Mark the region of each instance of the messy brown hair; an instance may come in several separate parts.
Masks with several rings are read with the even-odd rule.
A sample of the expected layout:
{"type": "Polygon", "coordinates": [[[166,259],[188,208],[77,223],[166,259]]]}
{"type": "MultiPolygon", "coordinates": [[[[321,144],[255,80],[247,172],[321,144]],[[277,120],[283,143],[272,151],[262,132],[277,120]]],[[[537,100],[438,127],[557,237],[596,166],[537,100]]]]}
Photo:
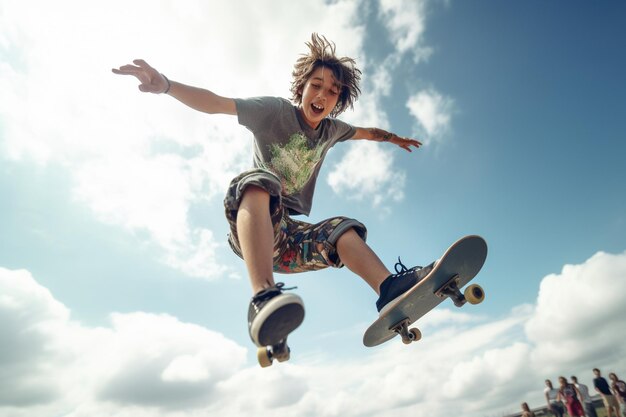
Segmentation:
{"type": "Polygon", "coordinates": [[[323,66],[331,70],[340,88],[339,97],[335,108],[331,111],[330,116],[335,117],[343,112],[348,108],[353,108],[353,104],[361,93],[359,85],[361,76],[361,72],[356,66],[356,61],[348,57],[343,57],[339,58],[335,56],[335,44],[329,41],[323,36],[313,33],[311,37],[311,42],[305,42],[309,49],[309,54],[304,54],[297,60],[292,73],[293,78],[291,86],[292,99],[295,104],[299,105],[302,101],[302,94],[305,84],[316,69],[323,66]]]}

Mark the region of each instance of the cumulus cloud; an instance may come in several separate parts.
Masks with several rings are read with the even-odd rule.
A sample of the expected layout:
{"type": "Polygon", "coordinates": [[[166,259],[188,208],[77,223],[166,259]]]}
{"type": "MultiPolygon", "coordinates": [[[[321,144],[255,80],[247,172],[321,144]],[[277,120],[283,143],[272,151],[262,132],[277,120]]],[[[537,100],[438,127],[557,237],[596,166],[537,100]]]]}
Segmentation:
{"type": "Polygon", "coordinates": [[[0,331],[2,335],[2,342],[0,346],[0,384],[3,388],[0,392],[0,404],[6,406],[27,407],[52,401],[61,394],[53,378],[55,371],[59,371],[62,367],[55,361],[62,358],[62,351],[48,341],[54,337],[59,324],[67,320],[69,312],[64,306],[55,300],[47,289],[37,285],[27,271],[10,271],[0,268],[0,331]]]}
{"type": "Polygon", "coordinates": [[[414,53],[414,59],[416,62],[427,59],[432,54],[432,48],[424,46],[423,35],[425,31],[426,9],[427,1],[423,0],[379,0],[379,8],[382,21],[389,32],[392,40],[399,54],[410,52],[414,53]]]}
{"type": "Polygon", "coordinates": [[[142,313],[113,314],[111,334],[107,341],[108,365],[100,374],[99,382],[95,389],[98,400],[114,402],[123,405],[143,405],[151,407],[174,408],[183,408],[205,406],[210,403],[216,384],[228,378],[243,365],[246,350],[221,335],[196,325],[181,322],[171,316],[142,313]]]}
{"type": "Polygon", "coordinates": [[[460,310],[450,307],[434,311],[422,324],[423,340],[408,347],[396,340],[352,359],[339,361],[332,359],[332,352],[307,356],[295,350],[292,361],[264,369],[246,361],[246,348],[213,331],[168,316],[141,312],[111,315],[111,326],[98,328],[82,325],[72,320],[70,311],[26,271],[0,270],[0,325],[4,340],[0,353],[0,375],[4,389],[0,397],[0,416],[18,416],[67,414],[74,417],[131,416],[167,417],[181,415],[218,415],[241,416],[253,414],[280,416],[366,416],[370,415],[419,416],[454,414],[462,406],[467,416],[499,415],[516,409],[522,400],[534,405],[542,404],[543,379],[576,372],[582,382],[590,383],[592,367],[616,371],[626,366],[622,320],[626,308],[620,295],[626,291],[626,253],[616,254],[598,253],[579,265],[566,265],[561,272],[543,278],[536,304],[515,307],[510,314],[496,318],[472,316],[471,306],[460,310]]]}
{"type": "Polygon", "coordinates": [[[0,395],[0,415],[34,415],[31,410],[44,406],[56,413],[65,408],[90,409],[92,402],[113,403],[121,410],[127,405],[165,408],[208,406],[217,385],[237,372],[245,362],[245,349],[218,333],[190,323],[184,323],[171,316],[145,313],[112,314],[110,328],[87,327],[73,320],[69,309],[55,299],[47,289],[38,284],[29,272],[23,270],[15,271],[0,268],[0,328],[3,333],[3,342],[0,351],[0,379],[3,389],[0,395]]]}
{"type": "Polygon", "coordinates": [[[378,143],[364,143],[352,144],[349,150],[342,160],[336,165],[328,176],[328,182],[335,193],[342,195],[349,199],[360,201],[372,197],[373,205],[377,206],[392,201],[400,201],[405,197],[403,192],[405,179],[405,174],[395,169],[391,150],[385,149],[378,143]]]}
{"type": "Polygon", "coordinates": [[[614,254],[599,252],[580,265],[565,265],[560,273],[548,275],[541,283],[534,316],[526,324],[526,331],[530,340],[538,346],[534,354],[536,360],[547,364],[564,363],[574,366],[578,364],[590,366],[597,361],[599,355],[608,358],[618,358],[622,368],[626,363],[622,349],[615,347],[615,336],[624,334],[626,327],[623,318],[625,310],[623,294],[626,290],[626,253],[614,254]]]}
{"type": "Polygon", "coordinates": [[[418,92],[410,97],[407,102],[407,106],[411,114],[416,120],[419,125],[419,130],[426,134],[427,139],[432,140],[441,140],[443,134],[450,128],[451,122],[451,118],[454,107],[454,103],[452,99],[444,96],[433,89],[429,89],[418,92]]]}

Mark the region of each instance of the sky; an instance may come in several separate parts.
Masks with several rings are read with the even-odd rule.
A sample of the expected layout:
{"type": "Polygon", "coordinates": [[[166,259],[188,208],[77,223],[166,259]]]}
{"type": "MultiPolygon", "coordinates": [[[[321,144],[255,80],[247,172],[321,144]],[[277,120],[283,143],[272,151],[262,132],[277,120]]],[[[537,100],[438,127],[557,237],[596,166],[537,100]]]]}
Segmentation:
{"type": "Polygon", "coordinates": [[[0,416],[10,417],[168,417],[209,415],[322,416],[500,416],[517,411],[521,402],[542,406],[543,381],[574,374],[590,386],[593,367],[626,375],[626,191],[626,149],[625,4],[621,2],[552,1],[350,0],[293,2],[288,0],[86,2],[82,1],[0,0],[0,373],[0,416]],[[139,93],[135,79],[114,75],[110,70],[142,57],[170,79],[205,88],[227,97],[289,96],[291,68],[314,31],[336,42],[338,55],[354,57],[363,73],[361,98],[341,119],[358,126],[379,127],[424,141],[424,146],[410,154],[392,145],[358,141],[341,143],[331,150],[320,173],[310,221],[341,215],[358,219],[368,227],[368,242],[391,270],[399,255],[408,266],[429,264],[464,234],[480,234],[489,244],[489,256],[476,281],[486,290],[485,302],[458,310],[448,301],[421,320],[422,341],[406,346],[396,339],[374,349],[362,346],[362,333],[376,317],[374,292],[347,269],[275,277],[296,288],[306,305],[306,322],[290,336],[292,360],[261,370],[247,332],[247,307],[252,294],[243,263],[228,249],[222,199],[229,180],[252,164],[251,135],[230,116],[198,114],[170,97],[139,93]]]}

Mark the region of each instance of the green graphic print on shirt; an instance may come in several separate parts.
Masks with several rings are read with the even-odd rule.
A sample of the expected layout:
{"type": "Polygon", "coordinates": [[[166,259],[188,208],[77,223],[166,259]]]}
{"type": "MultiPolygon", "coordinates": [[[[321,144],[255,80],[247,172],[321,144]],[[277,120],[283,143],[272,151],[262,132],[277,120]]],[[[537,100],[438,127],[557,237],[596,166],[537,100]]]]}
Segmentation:
{"type": "Polygon", "coordinates": [[[308,139],[301,131],[292,135],[288,143],[282,147],[274,143],[270,147],[271,160],[264,168],[273,172],[281,178],[284,195],[290,195],[298,193],[305,185],[312,175],[317,164],[321,160],[324,148],[322,144],[313,148],[308,147],[308,139]]]}

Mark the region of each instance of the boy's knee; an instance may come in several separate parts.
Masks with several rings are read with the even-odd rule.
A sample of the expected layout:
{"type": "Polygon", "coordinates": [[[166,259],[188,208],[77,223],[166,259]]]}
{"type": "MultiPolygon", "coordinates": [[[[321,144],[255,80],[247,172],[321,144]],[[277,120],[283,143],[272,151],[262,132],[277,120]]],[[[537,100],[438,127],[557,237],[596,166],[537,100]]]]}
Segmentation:
{"type": "Polygon", "coordinates": [[[278,197],[274,196],[267,190],[261,187],[254,185],[248,185],[242,192],[241,200],[236,212],[237,212],[236,217],[238,217],[241,212],[246,212],[254,216],[267,214],[272,218],[272,222],[277,222],[281,216],[280,201],[278,197]]]}
{"type": "Polygon", "coordinates": [[[342,241],[343,242],[350,241],[355,239],[359,239],[362,240],[362,239],[358,234],[354,228],[352,227],[343,232],[338,238],[337,241],[337,245],[340,245],[342,241]]]}
{"type": "Polygon", "coordinates": [[[335,246],[339,244],[340,241],[347,242],[358,240],[366,241],[367,235],[367,230],[363,224],[354,219],[341,217],[342,221],[334,228],[329,235],[328,241],[335,246]]]}
{"type": "Polygon", "coordinates": [[[240,205],[240,209],[243,207],[248,207],[251,205],[257,205],[261,204],[265,205],[269,204],[270,196],[269,192],[263,188],[255,185],[249,185],[243,190],[240,205]]]}

